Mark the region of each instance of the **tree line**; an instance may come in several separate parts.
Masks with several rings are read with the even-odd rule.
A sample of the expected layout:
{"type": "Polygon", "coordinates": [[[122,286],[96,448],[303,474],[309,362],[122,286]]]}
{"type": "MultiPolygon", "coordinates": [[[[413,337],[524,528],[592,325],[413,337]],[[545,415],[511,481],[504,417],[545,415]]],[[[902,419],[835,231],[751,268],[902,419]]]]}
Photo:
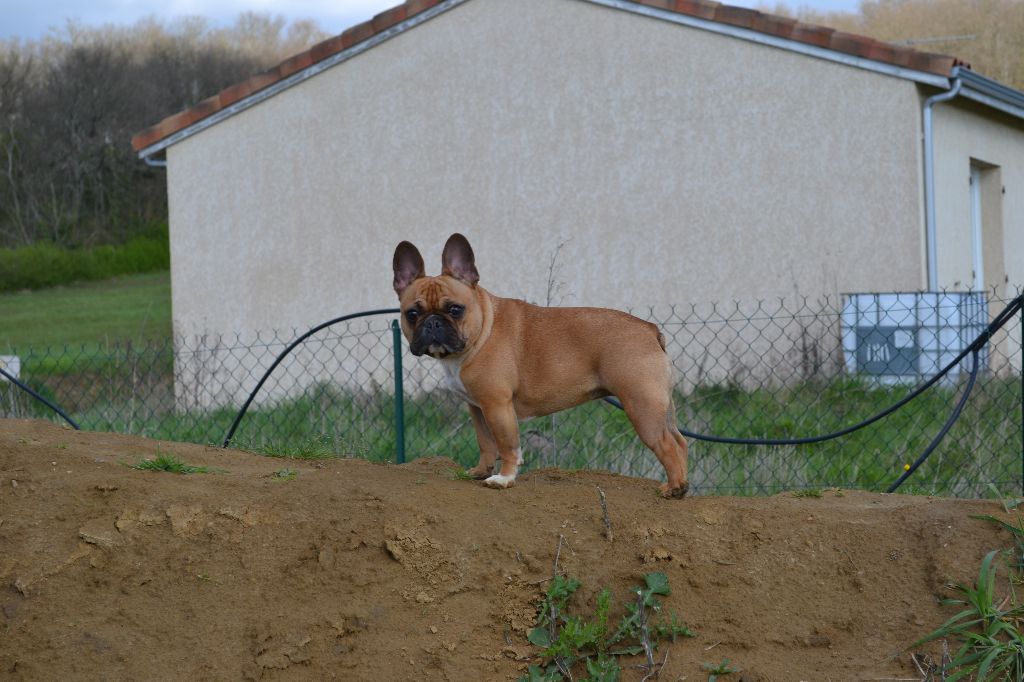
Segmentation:
{"type": "Polygon", "coordinates": [[[326,34],[311,22],[291,23],[266,15],[245,13],[230,28],[215,28],[202,18],[190,17],[167,23],[151,19],[129,26],[87,27],[71,23],[36,42],[0,41],[0,246],[8,247],[44,242],[71,247],[123,242],[166,221],[166,189],[162,171],[147,167],[130,148],[130,136],[166,117],[269,67],[325,38],[326,34]]]}
{"type": "Polygon", "coordinates": [[[845,31],[912,47],[919,50],[956,56],[971,64],[972,70],[1018,89],[1024,89],[1024,0],[861,0],[858,13],[814,11],[805,7],[795,10],[785,2],[761,5],[762,10],[845,31]]]}
{"type": "MultiPolygon", "coordinates": [[[[35,42],[0,41],[0,248],[45,242],[67,247],[120,243],[167,221],[166,190],[163,172],[146,166],[130,148],[131,135],[328,37],[312,22],[291,23],[268,15],[245,13],[230,28],[214,28],[203,18],[191,17],[165,23],[152,18],[129,26],[88,27],[71,23],[35,42]]],[[[760,6],[762,10],[935,52],[954,54],[972,63],[975,70],[1016,88],[1024,88],[1024,0],[863,0],[857,13],[823,13],[805,9],[794,11],[784,3],[760,6]]]]}

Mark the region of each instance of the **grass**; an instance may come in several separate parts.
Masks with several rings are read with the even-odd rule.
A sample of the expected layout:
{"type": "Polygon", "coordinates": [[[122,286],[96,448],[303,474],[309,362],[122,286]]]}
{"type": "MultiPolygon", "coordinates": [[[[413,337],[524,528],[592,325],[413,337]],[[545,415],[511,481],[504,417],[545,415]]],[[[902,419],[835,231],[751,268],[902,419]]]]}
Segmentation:
{"type": "Polygon", "coordinates": [[[91,355],[101,348],[128,341],[135,343],[163,342],[171,338],[170,274],[165,271],[40,290],[19,292],[0,295],[0,317],[4,322],[0,338],[0,352],[14,354],[29,348],[40,349],[49,348],[59,353],[65,348],[91,355]]]}
{"type": "Polygon", "coordinates": [[[138,470],[165,472],[181,474],[186,474],[209,473],[210,469],[204,466],[194,466],[183,462],[172,455],[158,453],[153,459],[143,459],[136,463],[128,466],[138,470]]]}
{"type": "MultiPolygon", "coordinates": [[[[956,389],[936,387],[903,410],[863,430],[835,441],[800,447],[738,446],[690,442],[690,489],[697,494],[773,494],[787,489],[808,498],[834,487],[884,490],[899,476],[906,461],[914,459],[939,429],[956,397],[956,389]]],[[[252,408],[241,422],[232,446],[289,459],[357,457],[380,462],[396,460],[393,396],[372,386],[362,391],[344,391],[329,385],[316,385],[300,397],[252,408]]],[[[1016,490],[1021,477],[1020,381],[982,378],[960,419],[937,450],[899,492],[978,497],[990,497],[989,482],[1016,490]]],[[[858,420],[894,402],[905,389],[865,388],[845,381],[846,389],[809,382],[778,392],[717,393],[707,388],[677,399],[683,424],[700,432],[745,437],[818,434],[858,420]],[[773,419],[789,426],[782,432],[773,419]]],[[[153,438],[219,445],[235,415],[236,409],[178,410],[167,373],[134,377],[122,368],[75,377],[59,374],[40,382],[54,399],[88,430],[133,433],[153,438]]],[[[623,412],[596,401],[558,415],[524,422],[521,427],[526,468],[549,467],[600,469],[659,479],[664,475],[656,458],[641,444],[623,412]]],[[[476,464],[479,450],[466,408],[447,395],[405,396],[406,457],[447,456],[464,469],[476,464]]],[[[0,410],[15,400],[22,407],[6,412],[21,416],[47,416],[44,408],[19,396],[5,395],[0,384],[0,410]]]]}

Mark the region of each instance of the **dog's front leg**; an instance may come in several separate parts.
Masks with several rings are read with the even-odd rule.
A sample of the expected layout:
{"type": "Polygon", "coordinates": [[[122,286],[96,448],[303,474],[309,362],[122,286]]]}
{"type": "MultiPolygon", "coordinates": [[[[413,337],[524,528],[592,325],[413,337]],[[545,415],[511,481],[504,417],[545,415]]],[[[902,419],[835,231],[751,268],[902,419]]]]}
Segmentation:
{"type": "Polygon", "coordinates": [[[494,440],[501,463],[500,473],[489,477],[484,481],[485,485],[494,488],[508,488],[514,484],[522,456],[519,440],[519,430],[517,417],[511,400],[486,403],[481,405],[482,416],[494,440]]]}
{"type": "Polygon", "coordinates": [[[469,409],[475,431],[480,452],[479,464],[466,471],[472,478],[480,480],[490,477],[494,472],[494,467],[498,454],[496,442],[485,420],[481,409],[474,405],[470,404],[469,409]]]}

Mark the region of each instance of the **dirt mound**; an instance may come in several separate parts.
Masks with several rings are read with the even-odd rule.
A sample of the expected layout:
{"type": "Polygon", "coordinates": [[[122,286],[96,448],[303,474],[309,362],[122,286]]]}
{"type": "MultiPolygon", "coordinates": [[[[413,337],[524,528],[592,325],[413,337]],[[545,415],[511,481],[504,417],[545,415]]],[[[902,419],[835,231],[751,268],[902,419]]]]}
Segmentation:
{"type": "MultiPolygon", "coordinates": [[[[550,573],[559,535],[566,537],[558,566],[584,583],[574,602],[589,614],[601,586],[613,588],[618,618],[630,587],[653,569],[667,572],[673,591],[666,601],[698,636],[665,645],[670,654],[661,680],[707,679],[700,665],[728,659],[744,673],[723,679],[788,680],[914,679],[915,668],[901,648],[953,615],[938,604],[950,581],[971,581],[985,552],[1008,542],[991,524],[969,518],[972,513],[1001,514],[999,504],[843,491],[812,497],[660,499],[654,482],[597,472],[542,470],[524,474],[514,489],[499,492],[454,476],[454,464],[444,459],[418,460],[402,467],[339,459],[315,465],[199,446],[68,430],[48,422],[0,420],[0,677],[15,679],[190,679],[500,680],[518,677],[536,650],[525,638],[535,619],[534,602],[550,573]],[[135,470],[124,465],[162,453],[217,471],[190,475],[135,470]],[[606,541],[596,485],[606,492],[615,541],[606,541]]],[[[624,680],[641,679],[638,671],[626,670],[624,680]]]]}

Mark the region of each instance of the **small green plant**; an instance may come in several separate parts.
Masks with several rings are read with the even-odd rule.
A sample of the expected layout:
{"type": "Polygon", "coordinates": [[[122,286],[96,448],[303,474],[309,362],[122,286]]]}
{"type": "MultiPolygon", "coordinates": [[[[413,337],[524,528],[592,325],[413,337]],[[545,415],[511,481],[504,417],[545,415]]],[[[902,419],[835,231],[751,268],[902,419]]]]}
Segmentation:
{"type": "Polygon", "coordinates": [[[617,656],[647,654],[647,670],[652,673],[657,666],[652,655],[660,640],[695,636],[674,612],[665,618],[659,597],[670,595],[668,577],[660,571],[644,575],[644,585],[634,590],[635,598],[624,604],[624,614],[613,631],[609,634],[609,615],[613,599],[612,592],[606,587],[596,596],[594,614],[588,618],[568,613],[569,601],[582,584],[576,579],[555,575],[539,604],[537,624],[528,634],[529,642],[543,649],[540,655],[546,665],[530,665],[527,673],[519,682],[553,682],[573,678],[571,671],[575,666],[582,666],[590,682],[618,682],[621,671],[617,656]]]}
{"type": "Polygon", "coordinates": [[[967,606],[938,629],[911,645],[915,647],[936,639],[953,639],[961,643],[950,664],[957,671],[947,679],[951,682],[973,675],[975,680],[1024,680],[1024,638],[1020,630],[1024,617],[1024,605],[1019,604],[1013,592],[1003,599],[996,592],[995,568],[992,563],[1001,550],[993,550],[984,557],[975,587],[959,585],[955,588],[963,594],[963,599],[945,599],[942,604],[967,606]]]}
{"type": "Polygon", "coordinates": [[[474,480],[473,476],[469,474],[466,470],[460,469],[454,469],[452,475],[452,480],[474,480]]]}
{"type": "Polygon", "coordinates": [[[742,670],[729,667],[729,659],[723,659],[718,665],[705,663],[701,667],[708,672],[708,682],[716,682],[719,676],[740,672],[742,670]]]}
{"type": "Polygon", "coordinates": [[[272,478],[277,481],[294,481],[298,472],[295,470],[288,468],[284,468],[273,473],[272,478]]]}
{"type": "Polygon", "coordinates": [[[209,473],[209,468],[204,466],[195,466],[187,464],[178,459],[172,455],[158,453],[156,457],[152,459],[143,459],[136,463],[128,466],[137,470],[156,471],[168,472],[182,474],[209,473]]]}
{"type": "Polygon", "coordinates": [[[1003,497],[995,487],[990,485],[991,490],[1001,502],[1006,513],[1014,512],[1016,519],[1016,525],[1005,522],[991,515],[972,515],[971,518],[988,521],[1010,533],[1014,543],[1014,549],[1010,560],[1011,578],[1015,584],[1020,584],[1024,579],[1024,519],[1021,515],[1020,507],[1024,500],[1016,498],[1011,500],[1003,497]]]}
{"type": "Polygon", "coordinates": [[[972,515],[972,518],[988,521],[1009,532],[1014,540],[1015,548],[991,551],[984,557],[974,587],[958,584],[955,588],[964,598],[943,600],[942,604],[966,607],[933,632],[911,645],[913,647],[939,639],[951,639],[960,644],[949,665],[955,672],[946,679],[952,682],[971,676],[978,681],[991,680],[1024,680],[1024,604],[1021,604],[1014,587],[1024,581],[1024,522],[1019,511],[1021,500],[1006,501],[993,487],[996,496],[1003,500],[1005,512],[1016,511],[1017,525],[1009,523],[990,515],[972,515]],[[1004,597],[997,590],[995,559],[1001,554],[1005,555],[1008,575],[1008,588],[1004,597]]]}

